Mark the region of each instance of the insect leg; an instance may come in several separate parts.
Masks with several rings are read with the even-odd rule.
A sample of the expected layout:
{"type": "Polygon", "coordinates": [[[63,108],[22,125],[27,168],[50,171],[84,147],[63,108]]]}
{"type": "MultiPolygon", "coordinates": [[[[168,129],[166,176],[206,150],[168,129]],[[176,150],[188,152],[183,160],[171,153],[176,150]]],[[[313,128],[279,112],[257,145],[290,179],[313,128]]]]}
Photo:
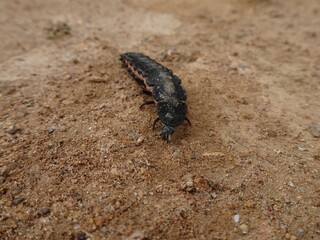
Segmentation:
{"type": "Polygon", "coordinates": [[[148,100],[150,101],[146,101],[140,105],[139,109],[142,109],[144,107],[142,106],[153,104],[154,104],[156,103],[152,100],[148,100]]]}
{"type": "Polygon", "coordinates": [[[155,128],[155,126],[160,119],[161,118],[158,118],[154,120],[153,125],[153,131],[155,128]]]}
{"type": "Polygon", "coordinates": [[[186,116],[185,119],[188,123],[190,127],[191,126],[191,122],[190,121],[186,116]]]}
{"type": "Polygon", "coordinates": [[[143,88],[138,92],[141,94],[145,94],[151,96],[152,96],[152,93],[146,89],[144,88],[143,88]]]}

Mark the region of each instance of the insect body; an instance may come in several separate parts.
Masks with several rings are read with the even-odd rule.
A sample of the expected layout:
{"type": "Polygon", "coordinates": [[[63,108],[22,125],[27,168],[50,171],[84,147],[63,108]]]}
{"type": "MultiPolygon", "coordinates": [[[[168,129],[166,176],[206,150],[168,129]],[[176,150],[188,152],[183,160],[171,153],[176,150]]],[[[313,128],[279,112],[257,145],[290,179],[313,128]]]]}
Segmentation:
{"type": "Polygon", "coordinates": [[[148,101],[141,105],[141,107],[147,104],[155,103],[157,109],[158,117],[154,122],[153,128],[160,119],[163,125],[160,136],[170,142],[173,133],[176,127],[182,124],[185,119],[190,124],[190,120],[186,117],[187,111],[187,106],[185,102],[187,98],[186,92],[181,85],[181,81],[177,76],[173,74],[171,70],[145,55],[141,53],[128,52],[128,53],[121,54],[120,59],[123,63],[129,72],[139,84],[143,85],[143,91],[148,94],[153,96],[154,101],[148,101]]]}

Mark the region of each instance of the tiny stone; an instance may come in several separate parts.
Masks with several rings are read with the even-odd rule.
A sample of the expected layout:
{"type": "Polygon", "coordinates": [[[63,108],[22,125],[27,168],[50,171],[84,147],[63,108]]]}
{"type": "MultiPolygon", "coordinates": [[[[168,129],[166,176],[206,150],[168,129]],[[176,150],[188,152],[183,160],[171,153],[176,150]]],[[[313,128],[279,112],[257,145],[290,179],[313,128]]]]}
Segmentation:
{"type": "Polygon", "coordinates": [[[288,233],[285,234],[285,239],[290,239],[291,237],[292,236],[288,233]]]}
{"type": "Polygon", "coordinates": [[[310,131],[313,136],[313,137],[318,138],[320,138],[320,124],[311,124],[310,127],[310,131]]]}
{"type": "Polygon", "coordinates": [[[300,228],[298,228],[297,231],[297,236],[298,238],[302,238],[305,234],[305,233],[304,229],[300,228]]]}
{"type": "Polygon", "coordinates": [[[97,226],[96,226],[93,218],[88,218],[86,222],[85,221],[85,226],[83,227],[89,231],[93,231],[97,229],[97,226]]]}
{"type": "Polygon", "coordinates": [[[71,61],[75,64],[77,64],[81,62],[79,60],[75,58],[76,59],[74,59],[71,61]]]}
{"type": "Polygon", "coordinates": [[[281,150],[275,149],[274,148],[274,151],[278,156],[281,152],[281,150]]]}
{"type": "Polygon", "coordinates": [[[13,126],[11,126],[7,128],[6,131],[8,133],[12,135],[14,135],[19,132],[21,131],[21,129],[17,127],[13,126]]]}
{"type": "Polygon", "coordinates": [[[177,147],[176,148],[175,146],[173,150],[175,155],[176,155],[180,153],[181,153],[181,148],[177,147]]]}
{"type": "Polygon", "coordinates": [[[215,199],[217,196],[216,192],[212,192],[210,196],[211,196],[212,199],[215,199]]]}
{"type": "Polygon", "coordinates": [[[101,232],[104,234],[108,234],[109,232],[109,230],[107,226],[104,226],[101,228],[101,232]]]}
{"type": "Polygon", "coordinates": [[[110,108],[110,104],[106,103],[104,103],[95,108],[96,109],[105,109],[110,108]]]}
{"type": "Polygon", "coordinates": [[[139,137],[137,141],[138,145],[139,144],[143,143],[144,139],[143,137],[139,137]]]}
{"type": "Polygon", "coordinates": [[[111,175],[115,176],[119,176],[119,172],[116,168],[112,168],[110,172],[111,175]]]}
{"type": "Polygon", "coordinates": [[[196,192],[196,188],[194,186],[193,175],[189,174],[187,174],[182,177],[181,189],[187,192],[192,193],[196,192]]]}
{"type": "Polygon", "coordinates": [[[88,238],[85,232],[79,231],[81,232],[79,232],[75,235],[75,239],[78,240],[86,240],[88,238]]]}
{"type": "Polygon", "coordinates": [[[298,150],[301,151],[307,151],[307,149],[302,147],[298,147],[298,150]]]}
{"type": "Polygon", "coordinates": [[[244,206],[247,208],[254,208],[255,204],[254,201],[250,200],[246,200],[248,201],[245,201],[244,206]]]}
{"type": "Polygon", "coordinates": [[[143,174],[146,172],[146,168],[142,167],[140,169],[140,173],[143,174]]]}
{"type": "Polygon", "coordinates": [[[43,208],[39,210],[37,214],[39,217],[43,217],[49,214],[50,214],[51,210],[48,208],[43,208]]]}
{"type": "Polygon", "coordinates": [[[95,218],[94,221],[94,222],[97,227],[102,228],[104,226],[105,222],[105,218],[101,216],[99,216],[95,218]]]}
{"type": "Polygon", "coordinates": [[[295,186],[293,182],[290,180],[288,183],[288,184],[290,187],[294,187],[295,186]]]}
{"type": "Polygon", "coordinates": [[[239,214],[235,214],[233,217],[234,222],[237,223],[239,222],[240,218],[239,214]]]}
{"type": "Polygon", "coordinates": [[[55,131],[55,127],[51,127],[50,128],[49,127],[47,131],[50,135],[51,134],[55,131]]]}
{"type": "Polygon", "coordinates": [[[240,228],[243,234],[247,234],[249,231],[249,226],[245,224],[242,224],[241,223],[240,228]]]}
{"type": "Polygon", "coordinates": [[[14,198],[12,202],[13,205],[16,206],[23,202],[25,199],[25,198],[17,196],[17,197],[14,198]]]}
{"type": "Polygon", "coordinates": [[[63,80],[70,80],[72,77],[72,75],[68,74],[66,74],[63,78],[63,80]]]}
{"type": "Polygon", "coordinates": [[[180,216],[185,219],[188,217],[187,212],[185,210],[181,210],[179,213],[180,216]]]}
{"type": "Polygon", "coordinates": [[[137,140],[139,138],[139,134],[133,131],[129,131],[129,133],[128,133],[130,137],[134,139],[135,140],[137,140]]]}
{"type": "Polygon", "coordinates": [[[134,231],[127,239],[133,239],[131,240],[137,239],[135,240],[142,239],[146,239],[145,235],[142,231],[138,230],[134,231]]]}
{"type": "Polygon", "coordinates": [[[117,210],[118,208],[119,210],[119,208],[121,205],[120,201],[118,200],[117,200],[115,205],[117,210]]]}

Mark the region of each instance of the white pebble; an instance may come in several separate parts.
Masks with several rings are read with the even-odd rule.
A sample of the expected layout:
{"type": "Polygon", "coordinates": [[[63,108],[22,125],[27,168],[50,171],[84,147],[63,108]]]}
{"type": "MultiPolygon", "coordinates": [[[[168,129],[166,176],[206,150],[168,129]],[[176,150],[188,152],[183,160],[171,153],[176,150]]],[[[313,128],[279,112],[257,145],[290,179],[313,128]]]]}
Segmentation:
{"type": "Polygon", "coordinates": [[[290,187],[294,187],[295,186],[293,182],[290,180],[288,183],[288,184],[290,187]]]}
{"type": "Polygon", "coordinates": [[[215,199],[217,196],[216,192],[212,192],[210,196],[211,196],[212,199],[215,199]]]}
{"type": "Polygon", "coordinates": [[[234,222],[237,223],[240,221],[240,215],[239,214],[235,214],[233,217],[234,222]]]}
{"type": "Polygon", "coordinates": [[[301,151],[307,151],[307,149],[302,147],[298,147],[298,150],[301,151]]]}

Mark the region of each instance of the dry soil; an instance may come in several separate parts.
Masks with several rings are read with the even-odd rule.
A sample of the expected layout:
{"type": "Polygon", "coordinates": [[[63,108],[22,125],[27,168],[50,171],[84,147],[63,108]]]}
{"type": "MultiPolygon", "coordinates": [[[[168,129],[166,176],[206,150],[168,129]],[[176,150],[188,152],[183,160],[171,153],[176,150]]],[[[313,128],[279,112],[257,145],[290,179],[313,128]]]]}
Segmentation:
{"type": "Polygon", "coordinates": [[[0,239],[248,239],[320,239],[320,47],[320,2],[316,0],[252,0],[204,1],[94,0],[47,1],[39,0],[0,0],[0,239]],[[127,51],[143,52],[170,68],[181,78],[188,95],[189,116],[193,127],[184,124],[178,128],[170,145],[156,136],[160,126],[153,132],[151,125],[156,115],[154,106],[138,107],[146,97],[139,93],[139,87],[121,66],[118,55],[127,51]]]}

